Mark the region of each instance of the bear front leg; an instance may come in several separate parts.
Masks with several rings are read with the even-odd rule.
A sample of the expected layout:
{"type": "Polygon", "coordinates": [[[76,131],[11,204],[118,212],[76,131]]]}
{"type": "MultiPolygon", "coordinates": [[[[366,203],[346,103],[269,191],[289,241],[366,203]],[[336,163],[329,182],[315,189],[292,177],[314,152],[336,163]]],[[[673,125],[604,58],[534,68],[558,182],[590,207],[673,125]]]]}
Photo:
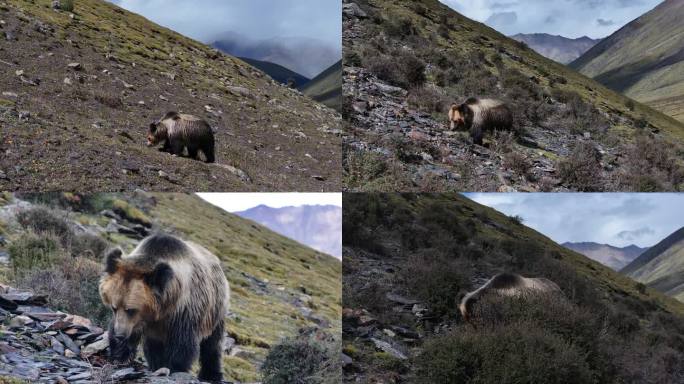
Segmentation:
{"type": "Polygon", "coordinates": [[[166,362],[167,358],[165,356],[167,349],[165,344],[161,341],[150,338],[146,338],[144,342],[143,348],[144,356],[150,370],[155,371],[160,368],[167,367],[166,362]]]}
{"type": "Polygon", "coordinates": [[[221,362],[223,346],[223,338],[224,326],[222,321],[214,330],[212,334],[200,343],[200,364],[201,366],[198,378],[203,381],[214,382],[222,382],[222,375],[221,362]]]}
{"type": "Polygon", "coordinates": [[[160,149],[159,147],[159,151],[164,152],[171,152],[171,146],[169,140],[165,140],[163,145],[160,149]]]}
{"type": "Polygon", "coordinates": [[[185,147],[185,143],[181,140],[170,140],[170,143],[171,153],[179,157],[183,155],[183,152],[185,147]]]}

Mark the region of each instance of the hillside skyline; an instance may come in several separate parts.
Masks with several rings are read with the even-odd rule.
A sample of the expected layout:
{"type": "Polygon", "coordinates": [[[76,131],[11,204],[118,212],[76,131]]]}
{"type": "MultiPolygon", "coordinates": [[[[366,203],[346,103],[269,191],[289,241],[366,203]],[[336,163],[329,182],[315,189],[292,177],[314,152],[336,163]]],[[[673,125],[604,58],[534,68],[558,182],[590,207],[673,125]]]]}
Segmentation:
{"type": "Polygon", "coordinates": [[[619,193],[606,195],[601,193],[571,194],[560,193],[556,194],[534,193],[526,195],[506,194],[477,194],[465,194],[470,199],[510,216],[520,215],[526,225],[548,236],[558,244],[571,243],[591,242],[622,248],[632,245],[642,248],[651,247],[678,229],[684,227],[684,197],[674,193],[655,194],[643,193],[619,193]]]}
{"type": "Polygon", "coordinates": [[[546,33],[554,35],[559,35],[569,38],[578,38],[585,36],[595,39],[603,38],[613,33],[625,25],[658,5],[662,0],[585,0],[559,1],[551,2],[543,0],[520,0],[516,1],[478,0],[439,0],[443,3],[460,13],[470,18],[483,23],[507,35],[512,35],[520,33],[546,33]],[[535,12],[528,12],[531,8],[535,12]]]}

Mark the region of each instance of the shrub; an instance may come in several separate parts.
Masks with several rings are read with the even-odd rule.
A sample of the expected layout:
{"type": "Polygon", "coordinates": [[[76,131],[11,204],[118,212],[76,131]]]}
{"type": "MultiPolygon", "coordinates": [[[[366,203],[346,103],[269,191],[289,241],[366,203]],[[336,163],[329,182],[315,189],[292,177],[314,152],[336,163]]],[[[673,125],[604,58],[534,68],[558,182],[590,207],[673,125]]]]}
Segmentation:
{"type": "Polygon", "coordinates": [[[263,374],[263,384],[288,384],[292,383],[309,384],[329,384],[341,382],[341,369],[339,361],[340,348],[334,343],[321,343],[311,338],[287,339],[270,349],[261,369],[263,374]]]}
{"type": "Polygon", "coordinates": [[[410,19],[406,17],[402,16],[393,16],[386,20],[383,25],[384,30],[388,37],[392,37],[402,39],[417,34],[417,30],[410,19]]]}
{"type": "Polygon", "coordinates": [[[583,351],[575,345],[558,336],[527,324],[522,324],[479,331],[461,328],[445,336],[427,341],[423,354],[416,361],[418,382],[423,383],[461,383],[466,384],[531,383],[593,383],[594,373],[586,361],[583,351]]]}
{"type": "Polygon", "coordinates": [[[410,53],[402,51],[398,51],[389,55],[379,54],[374,54],[366,57],[364,61],[366,67],[380,79],[394,85],[409,89],[408,88],[420,86],[425,82],[425,63],[410,53]]]}
{"type": "Polygon", "coordinates": [[[89,258],[95,260],[101,260],[103,255],[109,244],[101,237],[97,235],[89,233],[83,233],[75,236],[70,248],[70,252],[72,256],[89,258]]]}
{"type": "Polygon", "coordinates": [[[524,221],[524,219],[522,216],[518,215],[511,215],[513,216],[509,216],[509,217],[513,223],[518,225],[522,225],[524,221]]]}
{"type": "Polygon", "coordinates": [[[439,88],[428,86],[416,87],[409,93],[408,102],[418,110],[426,113],[443,114],[450,101],[448,97],[439,88]]]}
{"type": "Polygon", "coordinates": [[[569,186],[583,192],[600,191],[603,184],[602,179],[602,170],[600,162],[600,155],[592,143],[583,141],[579,141],[568,157],[559,161],[557,165],[559,175],[564,183],[569,186]]]}
{"type": "Polygon", "coordinates": [[[11,242],[8,248],[11,264],[15,275],[20,276],[34,269],[51,269],[56,262],[62,257],[61,250],[59,246],[59,238],[51,234],[38,234],[29,231],[24,233],[17,239],[11,242]]]}
{"type": "Polygon", "coordinates": [[[62,245],[70,245],[74,235],[72,230],[64,218],[59,217],[50,209],[43,207],[35,207],[29,209],[20,211],[17,215],[17,220],[22,227],[29,229],[39,234],[51,234],[56,235],[62,245]]]}
{"type": "Polygon", "coordinates": [[[86,317],[91,319],[101,326],[105,326],[109,320],[111,311],[102,304],[98,289],[101,270],[100,264],[88,259],[82,258],[61,257],[55,260],[54,265],[46,269],[31,269],[16,280],[19,287],[31,289],[36,292],[48,294],[48,304],[56,309],[86,317]]]}
{"type": "Polygon", "coordinates": [[[446,257],[440,257],[438,251],[425,251],[418,254],[409,256],[404,263],[401,272],[401,277],[409,292],[414,296],[427,303],[430,310],[439,316],[448,315],[456,315],[456,303],[459,293],[469,286],[464,274],[468,269],[465,263],[446,257]]]}
{"type": "Polygon", "coordinates": [[[507,168],[513,171],[517,174],[521,176],[527,176],[532,165],[528,159],[524,154],[517,151],[512,151],[505,154],[503,158],[503,165],[507,168]]]}
{"type": "Polygon", "coordinates": [[[61,0],[60,9],[65,11],[68,12],[73,12],[74,10],[74,0],[61,0]]]}
{"type": "Polygon", "coordinates": [[[621,183],[630,189],[641,192],[649,192],[676,189],[684,180],[684,171],[679,162],[675,147],[661,138],[653,137],[646,134],[641,134],[636,139],[634,143],[627,148],[625,157],[626,161],[623,171],[621,183]]]}

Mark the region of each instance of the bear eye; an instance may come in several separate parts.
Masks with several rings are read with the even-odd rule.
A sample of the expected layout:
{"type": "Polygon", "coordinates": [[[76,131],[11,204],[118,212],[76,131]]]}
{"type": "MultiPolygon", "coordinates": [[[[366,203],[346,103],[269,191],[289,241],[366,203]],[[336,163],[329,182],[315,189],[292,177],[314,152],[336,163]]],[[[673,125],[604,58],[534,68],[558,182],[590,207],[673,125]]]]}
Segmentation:
{"type": "Polygon", "coordinates": [[[137,312],[137,309],[129,308],[131,309],[126,309],[126,313],[129,317],[133,317],[137,312]]]}
{"type": "Polygon", "coordinates": [[[113,312],[117,312],[115,311],[117,310],[115,306],[112,305],[111,308],[113,312]]]}

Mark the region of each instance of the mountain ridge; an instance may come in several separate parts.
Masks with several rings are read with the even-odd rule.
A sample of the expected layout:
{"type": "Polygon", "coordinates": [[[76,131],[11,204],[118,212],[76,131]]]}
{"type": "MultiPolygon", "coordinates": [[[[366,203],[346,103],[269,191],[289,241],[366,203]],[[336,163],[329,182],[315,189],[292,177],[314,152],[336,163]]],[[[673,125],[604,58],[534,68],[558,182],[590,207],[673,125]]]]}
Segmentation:
{"type": "Polygon", "coordinates": [[[263,204],[244,211],[234,213],[239,216],[257,222],[275,232],[299,242],[318,251],[340,258],[341,254],[342,231],[341,224],[342,208],[334,205],[312,205],[290,206],[275,208],[263,204]]]}
{"type": "Polygon", "coordinates": [[[560,245],[573,250],[602,263],[608,266],[614,270],[619,271],[645,251],[649,247],[643,248],[639,247],[633,244],[623,247],[618,247],[608,244],[602,244],[594,242],[565,242],[560,245]]]}
{"type": "Polygon", "coordinates": [[[563,64],[567,64],[575,60],[592,47],[603,39],[592,39],[586,36],[575,38],[569,38],[559,35],[553,35],[545,33],[531,33],[527,34],[520,33],[510,36],[515,40],[524,42],[533,49],[544,56],[563,64]]]}
{"type": "Polygon", "coordinates": [[[676,0],[665,0],[648,12],[632,21],[602,41],[579,58],[570,64],[570,66],[608,86],[654,108],[674,117],[680,121],[684,121],[684,47],[684,28],[679,21],[684,14],[684,4],[676,0]]]}

